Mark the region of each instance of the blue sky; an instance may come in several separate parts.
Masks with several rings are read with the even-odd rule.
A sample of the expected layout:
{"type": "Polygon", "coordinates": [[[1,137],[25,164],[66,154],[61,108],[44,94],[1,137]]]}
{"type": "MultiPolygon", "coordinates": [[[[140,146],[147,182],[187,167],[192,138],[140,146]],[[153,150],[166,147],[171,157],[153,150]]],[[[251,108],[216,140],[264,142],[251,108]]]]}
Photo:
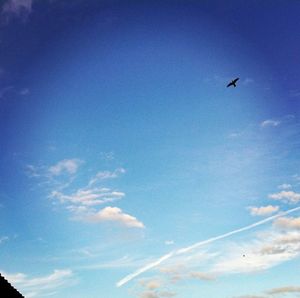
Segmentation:
{"type": "Polygon", "coordinates": [[[300,72],[299,1],[173,1],[121,1],[7,0],[0,3],[0,133],[1,137],[0,156],[0,272],[27,297],[151,298],[174,297],[251,298],[296,297],[300,295],[299,273],[300,229],[300,185],[300,113],[300,72]],[[227,82],[239,76],[237,88],[226,88],[227,82]]]}

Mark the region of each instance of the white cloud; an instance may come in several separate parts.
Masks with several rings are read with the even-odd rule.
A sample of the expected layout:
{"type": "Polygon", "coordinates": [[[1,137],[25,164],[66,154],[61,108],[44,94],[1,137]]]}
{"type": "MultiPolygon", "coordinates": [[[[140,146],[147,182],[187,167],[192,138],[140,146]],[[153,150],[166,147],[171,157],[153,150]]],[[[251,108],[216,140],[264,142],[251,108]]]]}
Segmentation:
{"type": "Polygon", "coordinates": [[[63,173],[74,174],[77,172],[78,168],[83,161],[79,159],[65,159],[61,161],[60,161],[56,164],[50,167],[48,170],[51,175],[56,176],[63,174],[63,173]]]}
{"type": "Polygon", "coordinates": [[[274,225],[280,228],[289,229],[293,229],[300,230],[300,217],[296,218],[290,217],[281,217],[283,218],[278,218],[274,223],[274,225]]]}
{"type": "Polygon", "coordinates": [[[279,207],[277,206],[267,205],[269,206],[255,207],[248,207],[249,211],[250,209],[250,214],[253,216],[266,216],[278,211],[279,209],[279,207]]]}
{"type": "Polygon", "coordinates": [[[266,120],[261,123],[261,127],[275,127],[280,125],[281,123],[280,121],[276,120],[269,119],[267,120],[266,120]]]}
{"type": "Polygon", "coordinates": [[[1,273],[14,287],[18,288],[21,292],[25,293],[25,296],[38,297],[42,295],[46,295],[50,290],[53,290],[69,284],[70,284],[73,273],[71,270],[68,269],[64,270],[56,270],[51,274],[46,276],[33,278],[28,277],[25,273],[19,273],[11,274],[1,271],[1,273]]]}
{"type": "Polygon", "coordinates": [[[300,200],[300,194],[293,191],[280,191],[282,192],[271,194],[270,193],[269,198],[276,200],[281,200],[288,203],[298,203],[300,200]]]}
{"type": "Polygon", "coordinates": [[[97,210],[96,206],[107,203],[111,203],[125,197],[125,193],[121,191],[111,189],[103,186],[99,186],[99,182],[103,182],[103,180],[116,178],[127,171],[123,168],[118,168],[113,171],[101,171],[88,180],[89,181],[85,187],[77,188],[77,190],[70,191],[76,177],[75,173],[77,173],[79,166],[84,162],[79,159],[65,159],[49,167],[40,166],[39,168],[28,164],[27,169],[29,176],[45,179],[47,184],[54,188],[48,197],[52,200],[53,204],[57,203],[64,204],[66,209],[72,214],[71,219],[81,221],[98,223],[101,222],[116,222],[128,227],[144,228],[144,224],[131,215],[124,213],[120,208],[114,207],[107,207],[101,210],[97,210]],[[67,183],[65,181],[67,177],[67,183]]]}
{"type": "Polygon", "coordinates": [[[88,217],[87,220],[93,222],[104,222],[109,221],[116,222],[128,227],[140,228],[144,228],[144,224],[136,219],[135,217],[125,213],[119,208],[115,207],[111,207],[109,206],[88,217]]]}
{"type": "Polygon", "coordinates": [[[127,171],[123,168],[117,168],[116,170],[112,171],[101,171],[99,172],[90,180],[89,184],[90,186],[100,181],[107,179],[113,179],[119,177],[120,175],[125,173],[127,171]]]}
{"type": "Polygon", "coordinates": [[[290,184],[285,183],[280,185],[277,187],[280,189],[288,189],[292,187],[292,185],[290,184]]]}
{"type": "Polygon", "coordinates": [[[41,170],[39,167],[32,165],[27,165],[26,168],[26,173],[29,177],[33,177],[37,178],[42,177],[41,170]]]}

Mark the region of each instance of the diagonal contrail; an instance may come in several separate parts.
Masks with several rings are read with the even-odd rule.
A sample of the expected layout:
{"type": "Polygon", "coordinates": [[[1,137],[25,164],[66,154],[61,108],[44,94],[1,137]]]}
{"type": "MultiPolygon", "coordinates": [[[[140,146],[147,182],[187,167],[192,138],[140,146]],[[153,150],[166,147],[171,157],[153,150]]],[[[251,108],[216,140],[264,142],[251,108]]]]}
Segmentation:
{"type": "Polygon", "coordinates": [[[244,231],[249,230],[258,226],[262,225],[275,219],[300,210],[300,206],[295,208],[294,208],[269,217],[257,222],[247,226],[226,233],[215,237],[210,238],[206,240],[198,242],[190,246],[180,249],[171,252],[163,256],[156,261],[149,264],[128,275],[119,281],[115,286],[120,287],[141,274],[159,265],[163,262],[175,255],[185,254],[185,253],[189,252],[194,249],[216,241],[222,239],[226,238],[232,235],[240,233],[244,231]]]}

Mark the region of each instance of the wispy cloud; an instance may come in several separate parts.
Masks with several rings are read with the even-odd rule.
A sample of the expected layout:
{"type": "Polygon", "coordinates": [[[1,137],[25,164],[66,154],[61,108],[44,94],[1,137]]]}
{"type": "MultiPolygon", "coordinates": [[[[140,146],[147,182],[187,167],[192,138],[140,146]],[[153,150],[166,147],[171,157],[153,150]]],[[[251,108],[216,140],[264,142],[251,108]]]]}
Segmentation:
{"type": "Polygon", "coordinates": [[[94,188],[82,188],[77,190],[76,192],[69,195],[63,193],[59,191],[53,191],[50,196],[50,197],[58,200],[62,203],[68,203],[86,206],[93,206],[102,204],[115,201],[124,197],[125,193],[118,191],[112,190],[108,188],[102,187],[96,187],[94,188]]]}
{"type": "Polygon", "coordinates": [[[267,119],[269,120],[264,120],[261,124],[260,123],[261,127],[265,128],[266,127],[276,127],[280,125],[281,123],[281,121],[277,120],[267,119]]]}
{"type": "Polygon", "coordinates": [[[78,159],[65,159],[58,162],[58,163],[50,167],[48,170],[51,175],[56,176],[63,174],[63,173],[74,174],[76,173],[79,167],[83,162],[82,160],[78,159]]]}
{"type": "Polygon", "coordinates": [[[0,236],[0,245],[8,241],[9,239],[10,238],[6,236],[2,236],[1,238],[0,236]]]}
{"type": "Polygon", "coordinates": [[[29,94],[30,92],[31,91],[27,88],[24,88],[20,90],[19,93],[20,95],[24,96],[29,94]]]}
{"type": "Polygon", "coordinates": [[[247,208],[249,209],[251,215],[254,216],[268,216],[272,214],[273,213],[277,212],[279,210],[279,206],[268,205],[268,206],[255,207],[251,206],[247,208]]]}
{"type": "Polygon", "coordinates": [[[4,19],[4,23],[8,23],[12,18],[20,18],[24,22],[32,11],[32,7],[33,1],[31,0],[7,0],[3,5],[1,14],[4,19]]]}
{"type": "Polygon", "coordinates": [[[283,201],[283,202],[295,204],[299,202],[300,200],[300,193],[297,193],[293,191],[281,191],[281,192],[268,195],[270,196],[268,197],[274,200],[283,201]]]}
{"type": "Polygon", "coordinates": [[[12,86],[5,86],[7,87],[2,87],[4,88],[0,89],[0,100],[3,99],[5,99],[5,95],[9,92],[13,91],[14,89],[14,87],[12,86]]]}
{"type": "Polygon", "coordinates": [[[177,296],[176,295],[176,293],[167,289],[165,286],[165,282],[164,280],[160,278],[154,277],[155,278],[151,278],[143,279],[139,280],[139,284],[142,288],[142,291],[139,292],[138,295],[139,298],[160,298],[167,297],[165,298],[177,296]]]}
{"type": "Polygon", "coordinates": [[[277,187],[280,189],[289,189],[293,186],[290,184],[284,183],[280,185],[277,187]]]}
{"type": "Polygon", "coordinates": [[[20,290],[20,291],[25,293],[26,297],[30,296],[31,297],[39,297],[45,295],[54,290],[71,284],[74,280],[72,279],[73,275],[72,271],[68,269],[63,270],[56,270],[51,274],[46,276],[38,277],[30,277],[23,273],[18,273],[12,274],[5,272],[1,270],[1,274],[14,286],[20,290]]]}
{"type": "Polygon", "coordinates": [[[248,85],[254,83],[254,80],[251,78],[245,78],[242,82],[243,85],[248,85]]]}
{"type": "Polygon", "coordinates": [[[116,170],[112,171],[101,171],[96,174],[90,181],[89,184],[90,186],[95,184],[95,183],[99,182],[103,180],[109,179],[113,179],[119,177],[120,175],[125,173],[127,171],[123,168],[117,168],[116,170]]]}
{"type": "Polygon", "coordinates": [[[111,152],[100,152],[100,158],[107,161],[111,161],[115,159],[115,156],[113,151],[109,151],[111,152]]]}
{"type": "Polygon", "coordinates": [[[265,270],[281,263],[292,259],[299,255],[300,242],[299,240],[300,234],[292,232],[282,233],[275,232],[263,236],[263,238],[253,240],[252,243],[237,244],[231,245],[228,249],[228,251],[223,252],[223,256],[213,265],[212,271],[220,274],[247,273],[265,270]]]}
{"type": "Polygon", "coordinates": [[[289,92],[291,97],[300,97],[300,90],[290,90],[290,92],[289,92]]]}

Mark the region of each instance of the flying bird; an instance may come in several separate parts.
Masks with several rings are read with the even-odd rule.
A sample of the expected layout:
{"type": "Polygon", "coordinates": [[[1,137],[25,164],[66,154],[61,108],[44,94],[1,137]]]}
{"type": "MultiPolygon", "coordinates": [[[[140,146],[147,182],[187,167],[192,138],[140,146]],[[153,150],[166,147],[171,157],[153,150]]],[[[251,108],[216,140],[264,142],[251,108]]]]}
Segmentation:
{"type": "Polygon", "coordinates": [[[226,86],[228,87],[232,86],[236,87],[236,84],[239,79],[240,78],[237,78],[233,80],[226,86]]]}

